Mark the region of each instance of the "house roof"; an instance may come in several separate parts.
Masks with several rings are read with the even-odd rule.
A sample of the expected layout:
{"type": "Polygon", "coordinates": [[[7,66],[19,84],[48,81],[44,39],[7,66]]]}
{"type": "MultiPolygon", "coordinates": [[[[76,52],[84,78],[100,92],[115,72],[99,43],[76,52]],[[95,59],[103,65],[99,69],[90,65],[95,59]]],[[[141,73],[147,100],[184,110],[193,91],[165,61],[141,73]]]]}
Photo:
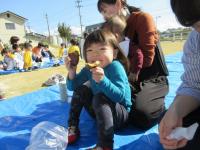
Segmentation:
{"type": "Polygon", "coordinates": [[[10,11],[7,11],[5,12],[0,13],[0,15],[9,14],[11,14],[23,20],[29,20],[25,18],[10,11]]]}

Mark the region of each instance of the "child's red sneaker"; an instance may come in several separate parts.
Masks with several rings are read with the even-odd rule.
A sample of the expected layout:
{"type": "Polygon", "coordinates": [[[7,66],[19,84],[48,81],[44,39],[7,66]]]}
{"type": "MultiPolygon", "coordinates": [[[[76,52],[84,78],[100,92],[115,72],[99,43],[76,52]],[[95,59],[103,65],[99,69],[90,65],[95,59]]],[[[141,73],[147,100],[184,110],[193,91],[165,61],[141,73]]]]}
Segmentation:
{"type": "Polygon", "coordinates": [[[72,144],[72,143],[76,142],[80,135],[80,132],[78,128],[79,127],[71,126],[69,127],[68,128],[68,144],[72,144]]]}

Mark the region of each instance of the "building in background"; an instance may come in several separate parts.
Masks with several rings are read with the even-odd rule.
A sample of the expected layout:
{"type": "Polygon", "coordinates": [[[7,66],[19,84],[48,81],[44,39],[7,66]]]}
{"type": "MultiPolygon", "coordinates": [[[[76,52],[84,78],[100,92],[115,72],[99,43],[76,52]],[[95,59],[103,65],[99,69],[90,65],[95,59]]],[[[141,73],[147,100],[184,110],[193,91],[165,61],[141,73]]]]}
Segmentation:
{"type": "MultiPolygon", "coordinates": [[[[38,33],[36,33],[29,29],[28,31],[25,26],[25,24],[29,20],[15,13],[10,11],[8,11],[0,13],[0,38],[4,44],[10,44],[9,41],[11,36],[18,36],[20,39],[20,43],[22,43],[26,41],[32,41],[33,46],[34,45],[37,45],[38,42],[43,42],[48,43],[48,37],[45,35],[38,33]]],[[[62,39],[58,35],[54,35],[50,37],[51,44],[55,45],[59,45],[62,43],[62,39]]]]}
{"type": "Polygon", "coordinates": [[[24,42],[26,39],[25,23],[27,20],[27,19],[10,11],[8,11],[0,13],[0,37],[3,42],[9,44],[10,37],[13,36],[18,36],[20,38],[20,42],[24,42]]]}

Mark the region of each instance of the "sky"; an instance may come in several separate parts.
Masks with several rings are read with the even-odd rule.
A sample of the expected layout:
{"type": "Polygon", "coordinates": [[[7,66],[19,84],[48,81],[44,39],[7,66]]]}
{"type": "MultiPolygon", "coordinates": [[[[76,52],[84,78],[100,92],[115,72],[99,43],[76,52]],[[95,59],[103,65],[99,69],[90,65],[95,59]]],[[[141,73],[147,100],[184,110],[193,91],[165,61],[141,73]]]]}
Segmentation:
{"type": "MultiPolygon", "coordinates": [[[[74,34],[80,33],[80,23],[79,12],[77,7],[77,0],[0,0],[1,7],[0,8],[0,13],[8,10],[28,19],[26,23],[26,27],[31,29],[31,31],[42,34],[47,34],[48,29],[45,15],[47,14],[50,28],[51,34],[57,34],[57,27],[59,23],[64,23],[71,28],[74,34]]],[[[127,0],[128,5],[133,5],[140,8],[144,11],[149,13],[153,16],[159,30],[163,31],[169,28],[174,28],[181,27],[179,23],[176,20],[174,15],[171,10],[170,5],[170,0],[127,0]]],[[[90,25],[98,23],[103,22],[103,18],[97,9],[97,0],[80,0],[80,5],[82,6],[80,9],[81,13],[82,23],[84,27],[90,25]]]]}

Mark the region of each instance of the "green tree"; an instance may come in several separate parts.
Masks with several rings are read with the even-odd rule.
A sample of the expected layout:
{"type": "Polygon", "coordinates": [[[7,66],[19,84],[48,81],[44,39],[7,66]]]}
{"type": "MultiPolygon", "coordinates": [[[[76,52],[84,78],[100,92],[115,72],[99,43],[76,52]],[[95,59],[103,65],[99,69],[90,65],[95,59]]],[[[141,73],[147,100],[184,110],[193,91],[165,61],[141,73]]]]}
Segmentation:
{"type": "Polygon", "coordinates": [[[58,31],[60,36],[63,40],[65,43],[71,39],[71,31],[70,27],[67,27],[65,23],[59,23],[58,26],[58,31]]]}

